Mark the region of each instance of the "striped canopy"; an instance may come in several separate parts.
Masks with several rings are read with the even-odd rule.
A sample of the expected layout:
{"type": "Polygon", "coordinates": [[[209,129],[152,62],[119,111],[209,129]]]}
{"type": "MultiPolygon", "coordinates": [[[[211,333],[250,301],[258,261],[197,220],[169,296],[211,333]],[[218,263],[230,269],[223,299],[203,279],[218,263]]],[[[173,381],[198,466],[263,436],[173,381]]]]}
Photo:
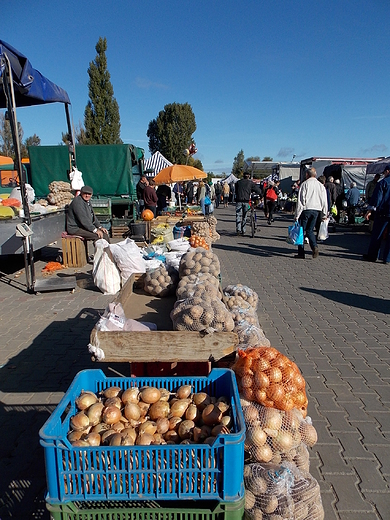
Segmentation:
{"type": "Polygon", "coordinates": [[[145,160],[144,163],[144,169],[152,169],[154,170],[151,176],[155,176],[163,169],[169,166],[172,166],[172,163],[165,158],[159,151],[156,151],[150,158],[145,160]]]}

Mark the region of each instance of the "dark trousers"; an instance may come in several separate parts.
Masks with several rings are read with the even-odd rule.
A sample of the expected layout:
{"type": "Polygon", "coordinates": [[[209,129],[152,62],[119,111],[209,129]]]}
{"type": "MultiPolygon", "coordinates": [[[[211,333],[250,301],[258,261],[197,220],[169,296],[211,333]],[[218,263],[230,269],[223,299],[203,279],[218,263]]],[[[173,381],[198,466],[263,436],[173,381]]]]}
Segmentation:
{"type": "MultiPolygon", "coordinates": [[[[68,232],[69,235],[72,235],[79,236],[86,239],[87,240],[94,241],[94,242],[100,238],[97,234],[84,229],[79,228],[75,231],[77,232],[70,233],[68,232]]],[[[103,237],[106,241],[110,243],[110,238],[108,234],[104,233],[103,237]]]]}
{"type": "Polygon", "coordinates": [[[382,252],[383,261],[387,263],[390,262],[390,217],[386,217],[375,215],[371,237],[370,243],[367,255],[370,260],[375,261],[378,257],[379,252],[383,239],[384,241],[382,252]]]}
{"type": "MultiPolygon", "coordinates": [[[[320,213],[320,211],[316,210],[304,210],[300,216],[299,221],[300,224],[303,228],[304,236],[307,236],[311,250],[314,251],[317,246],[315,231],[315,226],[320,213]]],[[[304,256],[304,244],[298,247],[298,255],[304,256]]]]}
{"type": "Polygon", "coordinates": [[[273,213],[275,209],[276,205],[276,201],[268,199],[269,200],[266,200],[267,211],[268,221],[270,224],[273,219],[273,213]]]}

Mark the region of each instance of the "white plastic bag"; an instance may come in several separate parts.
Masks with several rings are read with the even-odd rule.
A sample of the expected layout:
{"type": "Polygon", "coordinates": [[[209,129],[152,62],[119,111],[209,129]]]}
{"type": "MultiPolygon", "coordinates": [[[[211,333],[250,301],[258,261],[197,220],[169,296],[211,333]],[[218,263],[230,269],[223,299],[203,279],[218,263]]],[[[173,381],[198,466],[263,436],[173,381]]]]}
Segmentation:
{"type": "Polygon", "coordinates": [[[121,273],[122,283],[124,284],[133,273],[145,273],[146,271],[145,260],[144,260],[140,249],[133,240],[127,238],[127,239],[116,244],[110,244],[110,248],[115,262],[121,273]]]}
{"type": "Polygon", "coordinates": [[[72,190],[76,191],[81,190],[81,189],[84,185],[83,179],[82,176],[82,172],[77,169],[77,168],[73,167],[73,168],[69,174],[69,177],[71,181],[71,186],[72,190]]]}
{"type": "Polygon", "coordinates": [[[328,231],[329,217],[321,222],[318,235],[318,239],[322,241],[326,240],[329,236],[328,231]]]}
{"type": "Polygon", "coordinates": [[[167,243],[167,246],[173,251],[178,251],[187,252],[190,248],[191,247],[188,240],[183,238],[179,238],[171,241],[167,243]]]}
{"type": "Polygon", "coordinates": [[[92,274],[95,285],[105,294],[115,294],[121,289],[121,277],[120,272],[114,261],[107,241],[103,239],[98,239],[95,244],[95,249],[93,269],[92,274]]]}

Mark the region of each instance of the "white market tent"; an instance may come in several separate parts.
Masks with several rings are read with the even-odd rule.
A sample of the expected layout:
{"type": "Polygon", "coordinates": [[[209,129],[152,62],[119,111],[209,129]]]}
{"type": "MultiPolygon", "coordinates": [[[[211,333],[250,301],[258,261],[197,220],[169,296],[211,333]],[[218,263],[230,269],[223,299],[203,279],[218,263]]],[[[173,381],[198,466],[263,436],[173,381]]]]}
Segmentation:
{"type": "Polygon", "coordinates": [[[227,178],[223,179],[222,182],[225,182],[229,184],[233,182],[235,183],[239,180],[234,174],[230,174],[227,178]]]}
{"type": "Polygon", "coordinates": [[[156,151],[152,156],[144,161],[144,169],[147,170],[153,170],[152,177],[156,176],[161,170],[167,167],[172,166],[172,163],[165,158],[159,151],[156,151]]]}

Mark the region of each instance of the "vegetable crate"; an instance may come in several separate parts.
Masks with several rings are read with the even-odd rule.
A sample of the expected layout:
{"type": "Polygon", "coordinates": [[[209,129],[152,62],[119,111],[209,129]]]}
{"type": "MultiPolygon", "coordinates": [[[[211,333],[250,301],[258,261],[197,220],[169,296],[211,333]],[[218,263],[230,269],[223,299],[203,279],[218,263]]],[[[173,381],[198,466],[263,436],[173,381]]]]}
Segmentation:
{"type": "Polygon", "coordinates": [[[51,416],[40,430],[40,443],[44,447],[49,503],[57,503],[69,501],[118,500],[175,500],[184,499],[236,501],[244,495],[243,473],[245,425],[234,373],[228,369],[213,369],[209,375],[204,377],[139,377],[134,378],[106,377],[101,370],[84,370],[78,374],[51,416]],[[218,436],[213,444],[126,446],[73,447],[67,440],[70,419],[76,412],[75,400],[83,390],[97,393],[111,386],[119,386],[124,390],[130,387],[154,386],[158,388],[165,388],[172,392],[182,385],[192,385],[194,392],[204,391],[212,396],[227,396],[230,400],[233,424],[231,433],[218,436]]]}
{"type": "Polygon", "coordinates": [[[244,506],[245,498],[239,500],[234,502],[227,502],[207,501],[197,502],[190,508],[187,501],[163,502],[117,502],[113,501],[103,502],[72,502],[65,504],[47,504],[47,507],[53,520],[163,520],[242,520],[244,515],[244,506]]]}

